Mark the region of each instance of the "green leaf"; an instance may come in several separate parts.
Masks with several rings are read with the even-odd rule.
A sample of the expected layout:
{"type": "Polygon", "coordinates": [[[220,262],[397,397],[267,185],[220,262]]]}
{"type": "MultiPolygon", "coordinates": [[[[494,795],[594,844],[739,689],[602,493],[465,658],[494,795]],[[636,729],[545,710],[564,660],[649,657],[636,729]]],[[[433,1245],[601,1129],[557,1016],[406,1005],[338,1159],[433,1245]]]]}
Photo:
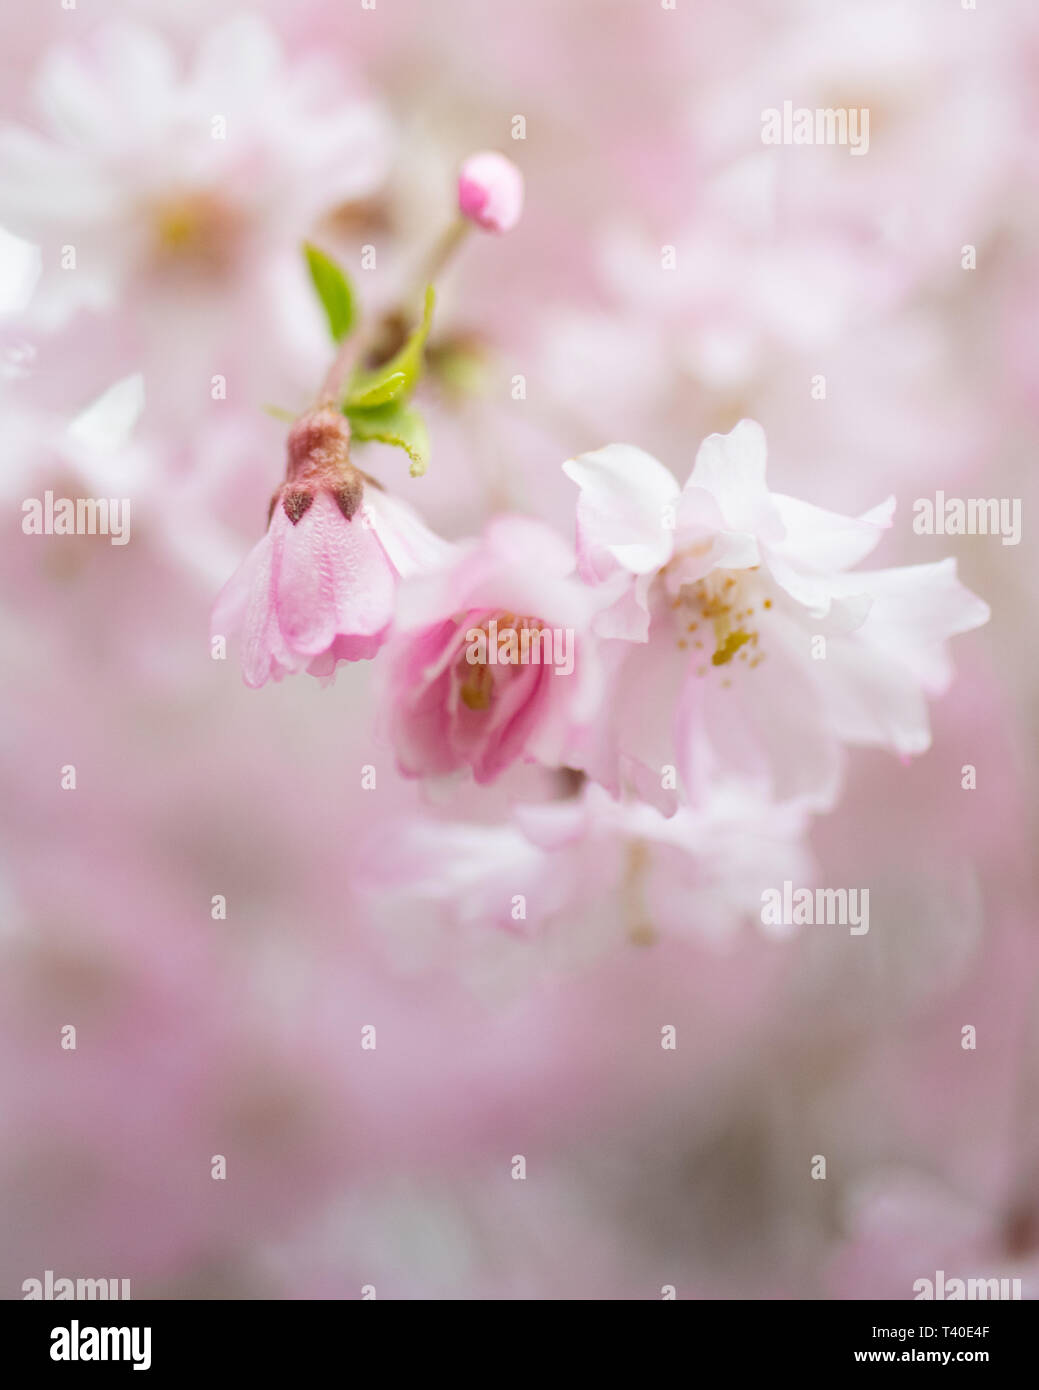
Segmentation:
{"type": "Polygon", "coordinates": [[[304,250],[311,279],[325,312],[331,334],[335,342],[341,342],[351,330],[356,320],[356,304],[353,290],[347,276],[334,260],[311,243],[304,243],[304,250]]]}
{"type": "Polygon", "coordinates": [[[410,472],[413,477],[422,476],[427,470],[430,448],[428,432],[423,418],[416,408],[397,399],[371,408],[351,408],[347,413],[352,435],[357,441],[377,441],[403,449],[411,459],[410,472]]]}
{"type": "Polygon", "coordinates": [[[361,403],[368,397],[378,393],[381,401],[397,400],[409,395],[421,375],[425,345],[431,327],[435,298],[433,285],[426,287],[422,322],[409,336],[405,343],[391,359],[377,368],[357,372],[352,380],[346,403],[348,410],[361,403]],[[391,386],[392,378],[404,378],[391,386]]]}
{"type": "Polygon", "coordinates": [[[400,395],[406,383],[406,373],[398,371],[380,381],[360,394],[355,391],[348,397],[345,408],[349,410],[360,408],[379,406],[394,399],[400,395]]]}

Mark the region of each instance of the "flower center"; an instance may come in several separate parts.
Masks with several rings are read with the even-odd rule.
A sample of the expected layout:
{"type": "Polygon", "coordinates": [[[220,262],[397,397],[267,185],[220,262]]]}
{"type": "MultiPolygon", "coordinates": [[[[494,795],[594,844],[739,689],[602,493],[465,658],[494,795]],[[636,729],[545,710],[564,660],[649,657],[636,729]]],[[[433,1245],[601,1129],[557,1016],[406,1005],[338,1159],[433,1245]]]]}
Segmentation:
{"type": "Polygon", "coordinates": [[[240,219],[228,203],[216,194],[206,191],[178,193],[162,199],[150,207],[153,252],[157,261],[164,266],[188,266],[211,273],[226,269],[232,262],[238,237],[240,219]]]}
{"type": "MultiPolygon", "coordinates": [[[[683,585],[672,603],[679,629],[676,645],[684,651],[692,644],[694,651],[710,653],[711,666],[723,667],[738,659],[754,669],[765,657],[758,649],[761,614],[772,608],[772,599],[760,597],[754,575],[758,567],[748,570],[716,571],[693,583],[683,585]]],[[[707,674],[705,666],[698,670],[698,674],[707,674]]]]}
{"type": "Polygon", "coordinates": [[[490,707],[496,680],[496,668],[539,663],[551,660],[551,633],[537,618],[519,617],[510,612],[502,612],[467,626],[465,634],[466,641],[457,663],[458,688],[461,701],[472,711],[484,711],[490,707]],[[547,659],[543,653],[543,636],[550,638],[547,659]]]}

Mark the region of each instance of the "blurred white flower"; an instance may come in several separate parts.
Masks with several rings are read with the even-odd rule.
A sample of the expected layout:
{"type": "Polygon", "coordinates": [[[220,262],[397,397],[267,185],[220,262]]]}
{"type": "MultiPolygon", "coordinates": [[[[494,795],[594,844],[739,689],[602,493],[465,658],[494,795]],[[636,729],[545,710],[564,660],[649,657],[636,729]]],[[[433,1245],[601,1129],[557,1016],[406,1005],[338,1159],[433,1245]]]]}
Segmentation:
{"type": "Polygon", "coordinates": [[[221,24],[204,36],[188,72],[180,73],[173,48],[157,32],[127,24],[107,24],[85,46],[50,51],[38,76],[35,94],[47,135],[8,122],[0,132],[0,222],[43,248],[44,274],[33,308],[44,323],[58,326],[80,309],[135,308],[125,297],[166,291],[178,303],[224,297],[230,283],[255,277],[266,253],[295,243],[317,212],[370,191],[380,176],[383,154],[380,118],[371,106],[344,95],[332,64],[285,61],[275,34],[260,19],[242,16],[221,24]]]}

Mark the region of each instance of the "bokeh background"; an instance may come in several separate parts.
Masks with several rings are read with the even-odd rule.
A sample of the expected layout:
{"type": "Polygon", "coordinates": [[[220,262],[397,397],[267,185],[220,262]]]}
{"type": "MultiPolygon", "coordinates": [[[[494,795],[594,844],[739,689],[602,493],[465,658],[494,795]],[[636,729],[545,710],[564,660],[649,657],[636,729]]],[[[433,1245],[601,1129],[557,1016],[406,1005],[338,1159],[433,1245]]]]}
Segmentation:
{"type": "MultiPolygon", "coordinates": [[[[474,0],[286,0],[249,7],[182,0],[78,0],[74,8],[3,0],[0,256],[3,544],[0,921],[0,1292],[43,1274],[131,1278],[134,1296],[227,1298],[463,1298],[712,1298],[909,1298],[919,1277],[1039,1277],[1039,948],[1034,900],[1037,562],[1032,533],[1039,398],[1036,141],[1039,112],[1039,12],[1029,0],[874,0],[570,0],[491,5],[474,0]],[[958,682],[934,712],[934,748],[907,767],[879,751],[853,755],[841,805],[814,825],[810,846],[826,882],[870,884],[872,930],[860,939],[817,927],[771,942],[750,922],[720,945],[690,932],[648,947],[499,951],[493,928],[449,931],[440,903],[372,888],[371,855],[392,863],[400,828],[441,794],[403,781],[378,727],[377,672],[360,662],[326,688],[307,677],[248,691],[233,663],[211,660],[207,616],[216,592],[259,533],[282,468],[285,427],[263,407],[304,408],[329,355],[298,247],[311,236],[351,269],[366,315],[392,305],[451,216],[458,163],[482,147],[508,152],[526,176],[526,214],[507,238],[473,236],[442,284],[423,403],[434,446],[429,475],[411,482],[398,455],[371,445],[365,466],[453,538],[506,508],[543,517],[572,535],[574,495],[559,466],[571,454],[622,439],[654,452],[684,480],[701,437],[751,415],[768,431],[772,487],[855,513],[895,492],[900,504],[878,563],[916,563],[951,553],[994,617],[954,645],[958,682]],[[870,108],[870,150],[762,146],[761,110],[793,104],[870,108]],[[132,498],[133,538],[23,536],[21,502],[54,493],[132,498]],[[912,501],[947,495],[1022,499],[1023,538],[915,536],[912,501]]],[[[500,794],[459,789],[453,810],[486,816],[500,794]]]]}

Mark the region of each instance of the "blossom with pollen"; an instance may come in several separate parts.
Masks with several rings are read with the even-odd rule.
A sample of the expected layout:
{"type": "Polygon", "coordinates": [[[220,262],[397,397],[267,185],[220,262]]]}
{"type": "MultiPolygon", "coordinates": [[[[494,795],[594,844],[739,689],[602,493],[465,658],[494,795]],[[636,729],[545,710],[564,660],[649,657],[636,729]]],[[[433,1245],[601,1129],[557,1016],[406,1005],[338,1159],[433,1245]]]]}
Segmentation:
{"type": "Polygon", "coordinates": [[[843,744],[881,745],[905,757],[923,752],[931,743],[926,697],[943,693],[952,679],[945,640],[987,622],[989,607],[958,582],[954,560],[878,571],[851,569],[870,553],[892,520],[893,497],[856,519],[838,515],[767,489],[765,435],[759,424],[744,419],[729,435],[712,435],[702,444],[684,489],[659,462],[636,448],[614,445],[569,461],[564,470],[578,485],[578,552],[582,576],[609,597],[596,629],[623,647],[613,653],[612,746],[603,777],[615,786],[619,768],[675,763],[688,793],[721,768],[767,778],[773,795],[781,799],[803,797],[816,808],[831,805],[836,792],[843,744]],[[652,753],[636,723],[653,686],[660,705],[652,753]],[[669,748],[659,745],[660,720],[667,722],[669,748]]]}
{"type": "Polygon", "coordinates": [[[457,557],[437,575],[426,575],[402,588],[394,639],[388,651],[388,720],[402,772],[414,776],[443,774],[470,768],[477,782],[489,782],[521,758],[555,766],[563,762],[570,737],[594,719],[598,697],[597,667],[591,643],[584,641],[596,597],[575,578],[573,552],[544,524],[519,517],[501,517],[490,524],[481,539],[459,549],[457,557]]]}

